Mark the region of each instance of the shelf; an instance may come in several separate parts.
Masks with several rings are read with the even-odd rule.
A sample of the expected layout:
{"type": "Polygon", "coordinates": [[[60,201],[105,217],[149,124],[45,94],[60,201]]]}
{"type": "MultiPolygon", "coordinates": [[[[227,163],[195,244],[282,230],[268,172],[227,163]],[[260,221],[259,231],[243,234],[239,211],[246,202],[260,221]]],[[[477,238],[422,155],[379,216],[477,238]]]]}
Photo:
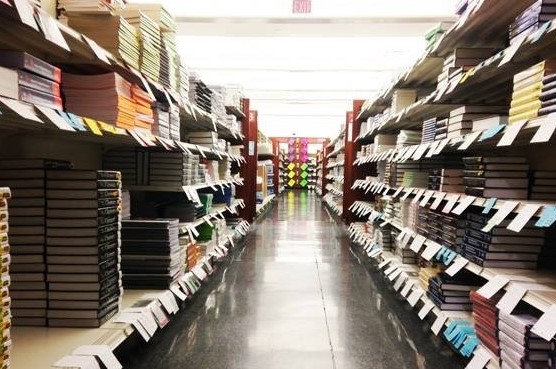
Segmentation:
{"type": "MultiPolygon", "coordinates": [[[[108,345],[113,351],[131,336],[136,331],[131,324],[114,322],[117,318],[113,318],[100,328],[60,328],[38,327],[11,327],[11,335],[13,344],[11,350],[11,369],[50,369],[52,364],[64,356],[70,355],[73,350],[83,345],[108,345]]],[[[167,290],[126,290],[124,292],[121,311],[129,307],[146,295],[158,295],[163,293],[167,290]]],[[[236,231],[231,231],[227,235],[239,240],[240,234],[236,231]]],[[[231,247],[229,240],[219,246],[231,247]]],[[[196,278],[190,271],[187,278],[196,278]]],[[[155,300],[154,296],[147,299],[155,300]]],[[[172,320],[175,316],[169,315],[172,320]]],[[[183,312],[182,308],[178,314],[183,312]]]]}
{"type": "Polygon", "coordinates": [[[340,132],[326,147],[327,148],[331,148],[335,147],[336,143],[342,139],[343,139],[344,136],[346,131],[345,126],[340,132]]]}
{"type": "MultiPolygon", "coordinates": [[[[549,273],[543,271],[495,268],[484,268],[468,260],[464,268],[475,274],[488,280],[492,280],[497,276],[504,276],[510,280],[505,289],[507,290],[513,286],[523,285],[525,283],[529,283],[528,290],[522,300],[539,310],[545,313],[552,305],[556,304],[556,272],[549,273]]],[[[373,217],[377,217],[383,214],[373,209],[369,202],[357,202],[364,207],[369,206],[361,214],[365,216],[369,213],[369,218],[373,217]]],[[[398,230],[407,232],[408,230],[390,220],[389,224],[398,230]]],[[[435,244],[436,242],[426,239],[425,244],[435,244]]],[[[353,212],[357,210],[354,203],[350,209],[353,212]]],[[[459,255],[458,258],[465,259],[463,256],[459,255]]]]}
{"type": "Polygon", "coordinates": [[[328,164],[326,168],[329,169],[337,167],[344,166],[344,162],[343,161],[341,162],[332,163],[328,164]]]}
{"type": "Polygon", "coordinates": [[[345,146],[343,145],[337,149],[334,150],[334,151],[327,155],[327,158],[330,158],[335,157],[342,152],[346,151],[345,150],[345,146]]]}
{"type": "Polygon", "coordinates": [[[343,191],[340,190],[331,184],[329,184],[324,188],[334,195],[338,197],[342,197],[344,196],[343,191]]]}
{"type": "Polygon", "coordinates": [[[212,182],[195,185],[183,186],[179,187],[165,186],[152,186],[148,185],[144,186],[137,185],[131,186],[123,186],[130,191],[160,192],[185,192],[185,188],[196,191],[200,189],[211,188],[216,191],[218,186],[222,189],[224,187],[228,187],[233,184],[238,185],[243,185],[243,179],[239,178],[230,178],[230,179],[212,182]]]}
{"type": "Polygon", "coordinates": [[[237,214],[237,207],[245,208],[245,204],[243,200],[239,199],[235,199],[229,207],[225,204],[213,204],[212,208],[210,213],[198,219],[193,222],[185,223],[179,223],[179,227],[180,233],[184,234],[190,232],[191,228],[195,228],[205,223],[209,223],[211,219],[219,219],[219,216],[223,218],[223,213],[227,211],[233,214],[237,214]]]}
{"type": "Polygon", "coordinates": [[[337,201],[331,194],[326,194],[323,196],[323,200],[330,210],[335,214],[339,216],[341,216],[343,212],[343,208],[342,203],[341,201],[337,201]]]}
{"type": "Polygon", "coordinates": [[[227,114],[233,115],[237,118],[241,120],[245,119],[246,117],[245,115],[238,107],[234,106],[225,106],[227,114]]]}
{"type": "Polygon", "coordinates": [[[261,215],[267,206],[272,203],[276,196],[276,195],[273,194],[266,197],[265,198],[261,204],[257,204],[256,206],[257,210],[257,215],[261,215]]]}

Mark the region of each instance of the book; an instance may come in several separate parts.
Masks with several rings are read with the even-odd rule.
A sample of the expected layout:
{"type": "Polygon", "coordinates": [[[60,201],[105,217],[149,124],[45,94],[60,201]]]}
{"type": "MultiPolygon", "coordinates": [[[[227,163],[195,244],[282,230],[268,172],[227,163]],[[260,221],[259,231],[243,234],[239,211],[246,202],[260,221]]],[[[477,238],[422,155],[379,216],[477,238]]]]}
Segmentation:
{"type": "Polygon", "coordinates": [[[58,68],[42,60],[24,52],[3,50],[0,56],[0,65],[6,67],[25,70],[43,77],[55,82],[61,83],[61,70],[58,68]]]}

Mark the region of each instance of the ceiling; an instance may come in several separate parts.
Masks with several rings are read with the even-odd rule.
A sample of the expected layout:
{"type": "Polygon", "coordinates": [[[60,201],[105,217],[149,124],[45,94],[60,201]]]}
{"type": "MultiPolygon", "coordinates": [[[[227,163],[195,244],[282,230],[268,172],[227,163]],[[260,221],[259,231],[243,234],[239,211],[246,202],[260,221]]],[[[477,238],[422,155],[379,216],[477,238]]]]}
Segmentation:
{"type": "MultiPolygon", "coordinates": [[[[415,61],[424,51],[424,33],[439,21],[451,19],[455,6],[455,0],[335,0],[312,0],[312,15],[292,14],[292,0],[192,0],[178,1],[166,0],[156,2],[163,3],[176,17],[179,23],[178,46],[184,62],[194,71],[198,72],[207,85],[238,84],[244,87],[246,97],[251,98],[251,108],[259,113],[259,129],[268,136],[332,137],[338,133],[353,100],[371,98],[382,86],[415,61]]],[[[134,2],[153,2],[140,0],[134,2]]]]}

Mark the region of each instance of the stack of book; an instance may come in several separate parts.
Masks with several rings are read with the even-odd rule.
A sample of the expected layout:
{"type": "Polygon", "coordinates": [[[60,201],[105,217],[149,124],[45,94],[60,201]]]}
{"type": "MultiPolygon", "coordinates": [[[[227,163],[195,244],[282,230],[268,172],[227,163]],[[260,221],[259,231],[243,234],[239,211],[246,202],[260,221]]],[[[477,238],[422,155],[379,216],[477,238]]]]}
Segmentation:
{"type": "Polygon", "coordinates": [[[196,180],[199,160],[198,156],[185,153],[171,152],[151,152],[148,157],[149,169],[149,184],[157,186],[178,186],[178,187],[195,184],[196,180]]]}
{"type": "Polygon", "coordinates": [[[194,104],[202,110],[211,115],[212,109],[212,92],[202,81],[199,76],[195,74],[191,74],[189,78],[189,83],[190,87],[189,92],[189,98],[190,102],[194,104]]]}
{"type": "Polygon", "coordinates": [[[501,114],[507,112],[507,107],[501,106],[473,106],[467,105],[451,111],[448,123],[447,132],[447,138],[459,137],[472,132],[473,126],[473,121],[479,119],[488,118],[495,114],[501,114]]]}
{"type": "Polygon", "coordinates": [[[416,145],[420,144],[420,143],[422,139],[421,132],[417,131],[401,130],[397,137],[397,139],[396,143],[397,147],[401,147],[405,146],[416,145]]]}
{"type": "Polygon", "coordinates": [[[226,110],[224,98],[224,87],[220,86],[208,86],[212,90],[211,109],[212,117],[217,121],[223,124],[226,120],[227,115],[226,110]]]}
{"type": "Polygon", "coordinates": [[[441,169],[437,170],[431,170],[429,178],[429,189],[442,191],[443,192],[447,192],[462,193],[465,191],[465,187],[463,183],[464,179],[464,171],[461,169],[441,169]]]}
{"type": "Polygon", "coordinates": [[[11,340],[10,328],[11,324],[11,313],[10,311],[11,299],[9,291],[9,286],[4,285],[5,281],[9,280],[10,270],[10,247],[8,234],[9,230],[8,222],[9,218],[8,201],[11,196],[11,192],[9,188],[5,187],[0,187],[0,250],[2,263],[1,268],[1,278],[3,285],[0,292],[2,300],[2,308],[0,318],[0,337],[2,337],[2,346],[0,358],[0,367],[7,368],[7,363],[9,365],[11,340]]]}
{"type": "Polygon", "coordinates": [[[180,245],[177,219],[155,219],[151,220],[122,220],[122,266],[124,287],[132,289],[166,289],[183,274],[185,262],[185,250],[180,245]]]}
{"type": "Polygon", "coordinates": [[[397,114],[401,112],[401,111],[415,103],[417,99],[417,90],[405,89],[398,89],[394,91],[392,100],[391,111],[392,114],[397,114]]]}
{"type": "Polygon", "coordinates": [[[411,188],[427,188],[428,183],[429,173],[425,171],[419,171],[411,169],[406,170],[400,165],[398,165],[398,175],[400,170],[403,170],[403,174],[402,179],[400,186],[411,188]]]}
{"type": "Polygon", "coordinates": [[[465,166],[464,177],[465,193],[468,195],[490,198],[509,199],[527,199],[528,195],[528,184],[529,186],[528,173],[529,167],[525,158],[521,157],[467,157],[462,159],[465,166]]]}
{"type": "Polygon", "coordinates": [[[541,368],[554,367],[547,364],[551,361],[551,343],[531,332],[531,329],[538,320],[535,316],[525,313],[518,313],[510,314],[500,311],[498,324],[500,340],[500,355],[502,368],[541,368]]]}
{"type": "Polygon", "coordinates": [[[552,171],[535,171],[533,177],[530,198],[531,200],[550,201],[556,201],[556,172],[552,171]]]}
{"type": "Polygon", "coordinates": [[[432,215],[431,214],[428,209],[423,207],[419,207],[417,210],[417,216],[419,220],[418,225],[416,230],[418,234],[422,235],[424,237],[429,238],[430,234],[429,221],[429,215],[432,215]]]}
{"type": "Polygon", "coordinates": [[[395,255],[399,256],[400,261],[404,264],[417,264],[417,255],[413,251],[409,249],[410,244],[408,244],[402,247],[401,243],[397,239],[397,234],[393,232],[392,236],[395,240],[394,245],[394,250],[393,250],[395,255]]]}
{"type": "Polygon", "coordinates": [[[188,132],[188,142],[192,144],[210,148],[214,148],[218,146],[219,138],[218,140],[218,135],[216,132],[208,131],[201,131],[197,132],[188,132]]]}
{"type": "Polygon", "coordinates": [[[419,277],[419,282],[424,289],[427,290],[429,289],[429,283],[430,279],[436,277],[441,271],[439,268],[434,266],[425,264],[419,268],[418,279],[419,277]]]}
{"type": "Polygon", "coordinates": [[[118,312],[121,300],[121,275],[119,265],[120,250],[121,176],[119,172],[80,170],[49,170],[46,175],[47,199],[47,271],[48,293],[48,325],[54,327],[99,327],[118,312]]]}
{"type": "Polygon", "coordinates": [[[122,8],[126,5],[124,0],[95,0],[91,1],[75,0],[58,0],[57,5],[57,10],[66,15],[75,13],[82,14],[82,13],[89,14],[109,14],[122,8]]]}
{"type": "Polygon", "coordinates": [[[465,234],[462,245],[462,255],[471,261],[484,267],[524,269],[536,269],[538,259],[545,241],[545,230],[534,227],[535,222],[531,221],[527,223],[521,232],[517,233],[507,229],[510,220],[505,220],[499,225],[495,227],[489,232],[483,232],[482,229],[486,225],[490,218],[482,214],[477,214],[469,211],[467,218],[465,234]]]}
{"type": "Polygon", "coordinates": [[[527,36],[537,30],[545,23],[553,20],[556,16],[556,7],[554,2],[549,0],[537,0],[522,13],[515,20],[510,26],[509,30],[510,44],[512,44],[516,39],[527,36]]]}
{"type": "Polygon", "coordinates": [[[542,114],[547,114],[554,111],[556,94],[554,90],[556,78],[556,62],[553,60],[545,60],[515,75],[513,79],[513,91],[511,105],[508,122],[511,124],[524,120],[528,120],[538,117],[542,108],[542,114]]]}
{"type": "Polygon", "coordinates": [[[121,193],[122,204],[122,208],[121,215],[122,219],[129,219],[131,216],[131,195],[129,190],[122,190],[121,193]]]}
{"type": "Polygon", "coordinates": [[[456,276],[452,277],[445,273],[441,273],[429,279],[429,283],[427,295],[432,302],[440,309],[446,311],[472,311],[472,303],[470,297],[470,292],[478,289],[484,282],[481,278],[465,270],[461,270],[456,276]]]}
{"type": "Polygon", "coordinates": [[[465,231],[465,219],[461,219],[452,214],[445,214],[437,210],[428,209],[426,210],[427,216],[427,222],[424,228],[426,228],[428,232],[426,237],[455,251],[460,251],[465,231]]]}
{"type": "Polygon", "coordinates": [[[153,110],[151,106],[152,101],[148,94],[142,89],[137,85],[132,85],[131,90],[131,96],[135,104],[135,128],[139,128],[151,133],[153,127],[154,121],[154,117],[153,110]]]}
{"type": "Polygon", "coordinates": [[[48,107],[59,110],[63,110],[60,87],[62,74],[60,69],[37,58],[27,53],[15,51],[3,51],[0,54],[0,65],[7,68],[0,68],[0,95],[34,104],[48,107]]]}
{"type": "Polygon", "coordinates": [[[106,170],[111,170],[120,172],[122,177],[122,182],[124,186],[144,184],[143,177],[143,172],[144,152],[132,148],[125,148],[121,149],[115,149],[104,152],[102,159],[103,161],[103,168],[106,170]]]}
{"type": "Polygon", "coordinates": [[[93,40],[116,57],[136,70],[139,70],[140,64],[140,46],[137,29],[121,17],[102,14],[87,14],[87,12],[73,12],[67,15],[67,24],[72,28],[82,33],[86,36],[93,40]]]}
{"type": "Polygon", "coordinates": [[[375,135],[373,144],[372,148],[373,150],[371,154],[383,152],[392,149],[396,147],[397,140],[397,136],[395,135],[379,134],[375,135]]]}
{"type": "Polygon", "coordinates": [[[492,354],[498,358],[500,354],[500,343],[498,333],[498,319],[499,311],[496,306],[503,295],[499,293],[491,298],[486,298],[474,291],[471,291],[470,296],[473,306],[473,317],[476,333],[483,346],[487,348],[492,354]]]}
{"type": "Polygon", "coordinates": [[[438,118],[435,117],[424,121],[423,123],[422,134],[422,138],[421,143],[424,144],[433,142],[435,139],[435,135],[437,122],[438,118]]]}
{"type": "Polygon", "coordinates": [[[143,12],[136,9],[126,7],[120,14],[128,21],[130,25],[134,26],[138,31],[140,47],[140,70],[142,73],[153,81],[159,81],[161,60],[161,51],[162,47],[160,29],[159,25],[151,19],[143,12]]]}
{"type": "Polygon", "coordinates": [[[12,264],[10,270],[13,325],[46,326],[47,293],[45,271],[46,216],[45,212],[46,200],[45,176],[47,168],[70,168],[71,164],[67,162],[41,159],[28,159],[8,160],[0,160],[0,184],[11,188],[12,196],[9,215],[10,252],[12,259],[12,264]]]}
{"type": "Polygon", "coordinates": [[[170,107],[169,114],[169,120],[170,136],[169,138],[173,140],[179,141],[181,140],[180,125],[180,111],[178,106],[172,105],[174,106],[170,107]]]}
{"type": "Polygon", "coordinates": [[[170,137],[170,115],[166,106],[155,102],[153,110],[153,117],[154,119],[152,127],[152,132],[153,134],[162,138],[169,139],[170,137]]]}
{"type": "Polygon", "coordinates": [[[114,72],[100,75],[81,75],[63,74],[64,82],[62,87],[65,98],[65,102],[67,110],[78,115],[91,118],[111,124],[121,128],[130,129],[135,126],[136,116],[136,105],[133,99],[131,91],[132,84],[114,72]]]}
{"type": "Polygon", "coordinates": [[[473,119],[472,126],[472,131],[484,131],[489,129],[495,127],[502,125],[508,125],[508,115],[492,115],[492,116],[473,119]]]}
{"type": "Polygon", "coordinates": [[[438,86],[444,86],[453,80],[458,78],[462,75],[488,58],[492,56],[495,52],[492,48],[458,48],[445,59],[442,72],[438,78],[438,86]]]}
{"type": "Polygon", "coordinates": [[[189,70],[186,65],[182,64],[179,67],[178,76],[177,76],[179,87],[178,91],[181,97],[187,100],[189,100],[190,83],[190,74],[189,70]]]}
{"type": "Polygon", "coordinates": [[[447,118],[436,121],[435,130],[434,134],[435,140],[441,140],[447,138],[448,128],[448,124],[449,120],[447,118]]]}

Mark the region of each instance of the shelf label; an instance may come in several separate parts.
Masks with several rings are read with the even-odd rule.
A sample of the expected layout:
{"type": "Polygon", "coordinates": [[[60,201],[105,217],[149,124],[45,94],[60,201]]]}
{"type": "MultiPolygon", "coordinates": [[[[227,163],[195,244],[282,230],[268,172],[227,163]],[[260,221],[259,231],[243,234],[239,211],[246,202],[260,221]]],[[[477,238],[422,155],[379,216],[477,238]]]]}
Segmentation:
{"type": "Polygon", "coordinates": [[[514,209],[518,207],[520,203],[516,201],[506,201],[493,217],[489,220],[487,224],[483,227],[482,232],[489,232],[495,227],[501,223],[514,209]]]}
{"type": "Polygon", "coordinates": [[[506,64],[512,60],[524,42],[527,37],[526,36],[522,36],[522,37],[513,40],[513,44],[511,46],[504,50],[504,55],[502,59],[499,64],[499,67],[505,64],[506,64]]]}
{"type": "Polygon", "coordinates": [[[517,285],[511,285],[507,291],[497,304],[496,306],[499,310],[510,315],[515,308],[523,298],[527,292],[527,289],[521,286],[517,285]]]}
{"type": "Polygon", "coordinates": [[[472,196],[467,196],[462,200],[460,202],[451,212],[455,214],[460,215],[472,204],[476,201],[476,197],[472,196]]]}
{"type": "Polygon", "coordinates": [[[431,329],[434,335],[438,335],[448,318],[443,312],[440,312],[437,317],[435,321],[431,327],[431,329]]]}
{"type": "Polygon", "coordinates": [[[417,235],[414,239],[411,245],[410,244],[410,249],[416,253],[418,253],[421,249],[423,245],[427,239],[425,237],[421,235],[417,235]]]}
{"type": "Polygon", "coordinates": [[[477,293],[486,298],[489,299],[506,286],[509,282],[508,278],[501,275],[497,275],[483,286],[477,290],[477,293]]]}
{"type": "Polygon", "coordinates": [[[416,288],[407,299],[408,303],[409,301],[410,306],[415,307],[420,298],[423,296],[424,292],[421,288],[416,288]]]}
{"type": "Polygon", "coordinates": [[[466,369],[484,369],[486,365],[487,365],[491,358],[490,354],[487,353],[486,350],[481,347],[480,347],[476,349],[476,350],[473,357],[465,368],[466,369]]]}
{"type": "Polygon", "coordinates": [[[429,300],[428,299],[420,310],[418,314],[419,318],[422,320],[426,319],[425,318],[431,311],[434,307],[435,305],[429,300]]]}
{"type": "Polygon", "coordinates": [[[530,331],[548,341],[550,341],[556,334],[556,305],[552,305],[541,317],[532,328],[530,331]]]}
{"type": "Polygon", "coordinates": [[[541,206],[540,204],[526,204],[521,207],[518,212],[516,217],[511,221],[507,228],[507,229],[511,230],[515,232],[520,232],[535,214],[537,213],[541,206]]]}
{"type": "Polygon", "coordinates": [[[85,345],[79,347],[73,351],[73,355],[92,355],[97,357],[107,369],[121,369],[122,366],[108,345],[85,345]]]}
{"type": "Polygon", "coordinates": [[[429,261],[442,249],[441,245],[433,241],[429,240],[428,239],[425,243],[426,247],[425,251],[421,255],[425,260],[429,261]]]}
{"type": "Polygon", "coordinates": [[[453,263],[451,264],[449,268],[447,268],[445,272],[450,276],[454,276],[466,266],[469,262],[468,260],[460,256],[457,256],[453,263]]]}
{"type": "Polygon", "coordinates": [[[507,146],[511,146],[513,142],[514,142],[521,130],[527,122],[527,120],[524,120],[517,122],[507,126],[502,137],[496,146],[500,147],[507,146]]]}
{"type": "Polygon", "coordinates": [[[458,150],[467,150],[478,138],[482,133],[482,131],[476,131],[465,136],[464,142],[458,147],[458,150]]]}
{"type": "Polygon", "coordinates": [[[531,143],[544,143],[550,141],[553,135],[556,130],[556,113],[551,113],[553,114],[548,115],[546,119],[541,124],[531,141],[531,143]]]}
{"type": "Polygon", "coordinates": [[[401,291],[400,293],[403,297],[407,297],[412,288],[415,284],[415,282],[411,280],[409,280],[401,291]]]}
{"type": "Polygon", "coordinates": [[[461,195],[455,194],[450,194],[446,196],[446,198],[447,202],[442,210],[442,212],[446,214],[450,213],[450,212],[456,204],[460,196],[461,195]]]}

